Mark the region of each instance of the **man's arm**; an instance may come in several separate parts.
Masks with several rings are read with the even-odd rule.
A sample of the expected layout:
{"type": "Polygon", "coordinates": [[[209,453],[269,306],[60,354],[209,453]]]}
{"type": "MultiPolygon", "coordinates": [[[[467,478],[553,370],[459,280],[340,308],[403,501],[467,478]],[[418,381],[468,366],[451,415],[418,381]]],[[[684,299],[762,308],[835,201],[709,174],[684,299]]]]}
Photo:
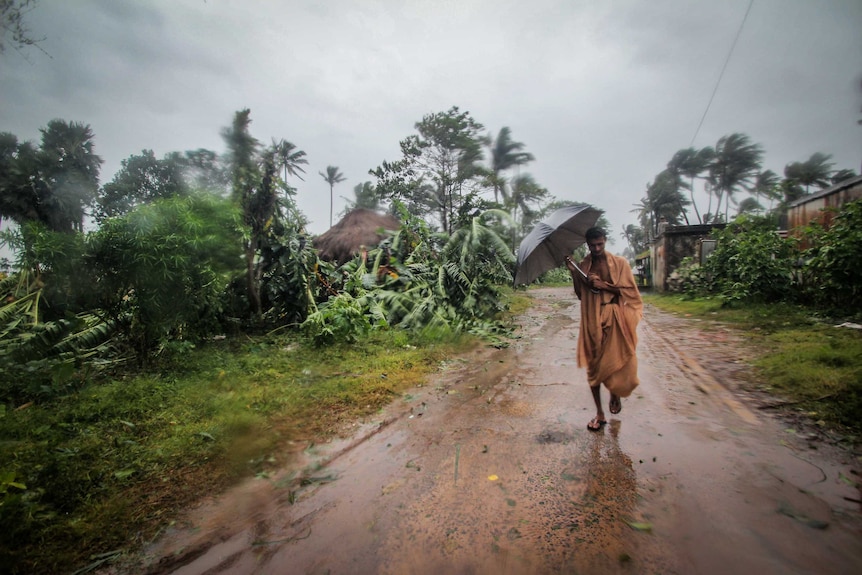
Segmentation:
{"type": "Polygon", "coordinates": [[[583,277],[582,272],[580,272],[571,258],[568,255],[565,259],[566,266],[569,270],[573,281],[574,290],[578,298],[581,299],[581,291],[586,282],[583,277]]]}
{"type": "Polygon", "coordinates": [[[589,279],[590,286],[594,289],[600,290],[607,291],[616,295],[620,295],[621,291],[619,287],[610,284],[602,280],[596,274],[590,274],[589,279]]]}

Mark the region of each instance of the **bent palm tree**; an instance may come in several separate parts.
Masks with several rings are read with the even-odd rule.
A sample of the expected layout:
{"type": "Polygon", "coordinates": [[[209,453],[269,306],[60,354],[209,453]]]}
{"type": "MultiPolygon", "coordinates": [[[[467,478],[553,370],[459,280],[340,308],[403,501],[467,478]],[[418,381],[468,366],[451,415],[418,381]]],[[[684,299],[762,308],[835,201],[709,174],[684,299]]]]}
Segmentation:
{"type": "Polygon", "coordinates": [[[505,180],[501,177],[501,172],[516,166],[524,165],[535,159],[532,154],[520,151],[525,147],[523,143],[511,141],[511,130],[507,127],[502,127],[491,148],[491,182],[494,188],[495,202],[498,202],[498,193],[502,193],[505,201],[505,180]]]}
{"type": "Polygon", "coordinates": [[[677,177],[685,177],[689,178],[689,182],[687,183],[680,180],[680,187],[688,189],[690,193],[690,199],[699,223],[704,223],[696,205],[694,198],[694,180],[699,177],[706,171],[714,155],[714,150],[710,147],[706,147],[699,150],[691,147],[686,149],[682,149],[678,151],[667,165],[668,172],[677,177]]]}
{"type": "Polygon", "coordinates": [[[735,133],[720,138],[715,148],[715,156],[709,168],[708,182],[718,201],[716,213],[720,212],[722,199],[725,203],[725,222],[727,219],[730,199],[734,193],[741,189],[750,190],[754,179],[760,171],[763,148],[758,144],[752,143],[747,135],[740,133],[735,133]]]}
{"type": "Polygon", "coordinates": [[[830,161],[832,156],[820,153],[814,153],[809,159],[804,162],[793,162],[786,165],[784,170],[786,178],[794,184],[805,187],[805,195],[810,194],[810,185],[816,185],[822,189],[830,185],[831,181],[830,177],[834,171],[831,167],[835,164],[830,161]]]}

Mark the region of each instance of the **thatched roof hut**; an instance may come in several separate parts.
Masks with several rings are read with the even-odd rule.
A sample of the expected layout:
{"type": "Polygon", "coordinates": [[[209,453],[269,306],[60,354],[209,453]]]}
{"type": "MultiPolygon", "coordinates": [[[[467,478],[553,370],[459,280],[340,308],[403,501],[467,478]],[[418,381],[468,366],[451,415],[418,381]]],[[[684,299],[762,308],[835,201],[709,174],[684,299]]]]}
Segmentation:
{"type": "Polygon", "coordinates": [[[318,251],[318,255],[322,260],[333,261],[341,264],[353,258],[363,246],[369,248],[377,246],[386,236],[383,230],[399,230],[400,222],[393,216],[386,214],[380,214],[372,210],[361,208],[357,208],[350,212],[340,221],[327,231],[313,240],[313,245],[318,251]]]}

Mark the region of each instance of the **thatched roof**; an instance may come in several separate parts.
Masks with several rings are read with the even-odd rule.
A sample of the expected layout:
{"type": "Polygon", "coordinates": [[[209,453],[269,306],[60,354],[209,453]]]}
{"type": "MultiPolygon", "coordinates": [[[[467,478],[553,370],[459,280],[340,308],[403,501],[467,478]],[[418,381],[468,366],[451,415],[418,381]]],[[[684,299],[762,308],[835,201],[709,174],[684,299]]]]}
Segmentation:
{"type": "Polygon", "coordinates": [[[319,259],[344,263],[354,257],[363,246],[369,248],[377,246],[387,235],[382,230],[396,230],[400,228],[400,222],[393,216],[362,208],[357,208],[349,213],[339,222],[312,241],[318,252],[319,259]]]}

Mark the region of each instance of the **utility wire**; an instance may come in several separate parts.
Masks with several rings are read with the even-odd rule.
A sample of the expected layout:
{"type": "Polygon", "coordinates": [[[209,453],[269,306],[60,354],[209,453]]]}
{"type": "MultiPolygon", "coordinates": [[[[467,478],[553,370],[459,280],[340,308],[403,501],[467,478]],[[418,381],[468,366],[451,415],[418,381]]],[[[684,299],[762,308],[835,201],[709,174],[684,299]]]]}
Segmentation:
{"type": "Polygon", "coordinates": [[[748,7],[740,25],[734,40],[728,53],[708,103],[690,143],[690,147],[692,147],[707,115],[718,89],[722,79],[743,29],[754,2],[754,0],[750,0],[748,7]]]}

